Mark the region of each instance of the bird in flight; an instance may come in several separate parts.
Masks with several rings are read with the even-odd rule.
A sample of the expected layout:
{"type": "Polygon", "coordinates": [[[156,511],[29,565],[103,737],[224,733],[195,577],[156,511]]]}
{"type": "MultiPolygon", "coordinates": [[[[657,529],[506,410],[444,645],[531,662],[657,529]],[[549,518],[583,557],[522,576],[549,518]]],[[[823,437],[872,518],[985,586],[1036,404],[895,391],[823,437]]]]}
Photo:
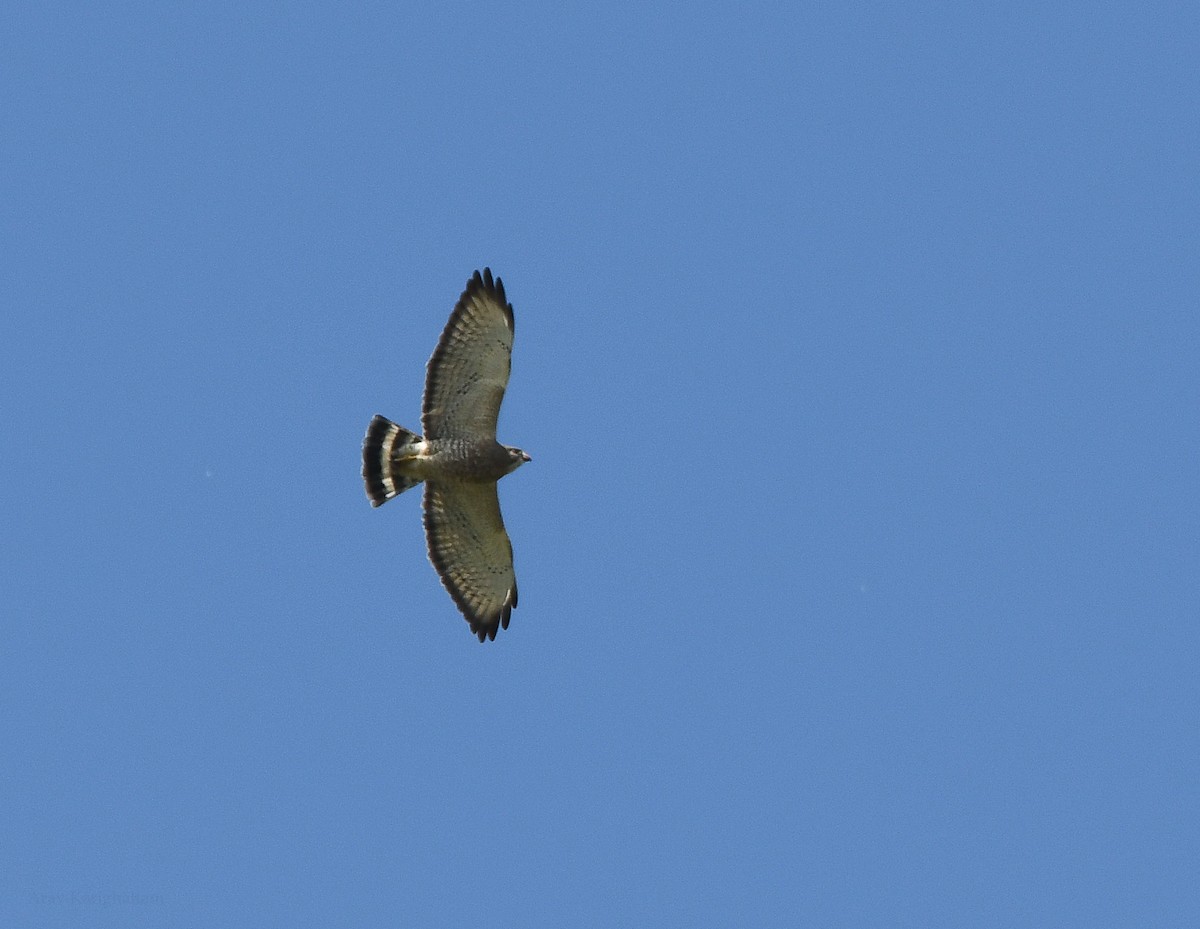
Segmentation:
{"type": "Polygon", "coordinates": [[[422,437],[377,414],[371,421],[363,445],[363,477],[370,504],[376,507],[424,481],[424,522],[429,557],[441,581],[481,642],[494,639],[499,628],[507,628],[518,598],[511,544],[502,520],[496,482],[531,459],[522,449],[499,444],[496,439],[497,420],[510,372],[514,322],[501,279],[486,268],[473,274],[457,303],[427,365],[422,414],[422,437]]]}

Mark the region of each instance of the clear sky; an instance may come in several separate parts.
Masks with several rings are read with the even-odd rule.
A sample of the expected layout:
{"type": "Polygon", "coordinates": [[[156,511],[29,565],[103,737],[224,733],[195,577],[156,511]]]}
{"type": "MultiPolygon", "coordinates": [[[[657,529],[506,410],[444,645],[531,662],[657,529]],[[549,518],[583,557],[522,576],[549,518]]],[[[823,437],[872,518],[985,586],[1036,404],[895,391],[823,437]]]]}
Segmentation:
{"type": "Polygon", "coordinates": [[[115,927],[1163,927],[1200,925],[1200,367],[1200,13],[1194,3],[283,4],[251,3],[26,4],[7,13],[0,40],[0,925],[115,927]],[[534,459],[499,485],[520,581],[521,605],[495,643],[476,643],[426,559],[417,491],[372,511],[359,479],[361,435],[375,412],[417,428],[425,362],[467,277],[487,264],[503,278],[516,311],[516,347],[499,436],[534,459]]]}

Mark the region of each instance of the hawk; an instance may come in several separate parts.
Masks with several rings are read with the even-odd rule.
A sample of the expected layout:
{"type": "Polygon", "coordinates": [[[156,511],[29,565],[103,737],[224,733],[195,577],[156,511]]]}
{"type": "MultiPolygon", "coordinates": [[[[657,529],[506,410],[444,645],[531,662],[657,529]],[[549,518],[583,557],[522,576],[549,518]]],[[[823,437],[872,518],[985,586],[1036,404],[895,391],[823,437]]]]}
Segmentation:
{"type": "Polygon", "coordinates": [[[532,459],[523,450],[496,442],[497,419],[510,373],[514,320],[501,279],[486,269],[474,273],[457,303],[427,365],[422,412],[422,437],[377,414],[371,421],[363,445],[363,477],[370,504],[377,507],[415,485],[425,482],[423,509],[428,555],[443,584],[481,642],[494,639],[499,628],[507,628],[518,598],[511,544],[502,520],[497,491],[498,480],[532,459]]]}

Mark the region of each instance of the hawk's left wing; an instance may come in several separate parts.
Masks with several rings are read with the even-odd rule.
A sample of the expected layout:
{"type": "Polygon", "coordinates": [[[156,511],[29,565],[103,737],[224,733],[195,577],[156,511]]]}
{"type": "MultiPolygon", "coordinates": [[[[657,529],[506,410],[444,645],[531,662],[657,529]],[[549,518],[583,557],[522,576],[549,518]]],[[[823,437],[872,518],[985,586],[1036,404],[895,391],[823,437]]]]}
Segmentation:
{"type": "Polygon", "coordinates": [[[494,639],[498,628],[507,628],[512,610],[517,604],[517,591],[511,544],[502,521],[495,482],[427,481],[424,498],[424,516],[429,556],[444,585],[482,643],[485,638],[494,639]]]}
{"type": "Polygon", "coordinates": [[[502,281],[485,268],[482,275],[476,271],[456,305],[428,364],[423,404],[423,431],[426,439],[468,438],[474,441],[494,441],[499,411],[509,377],[514,328],[512,307],[506,299],[502,281]]]}

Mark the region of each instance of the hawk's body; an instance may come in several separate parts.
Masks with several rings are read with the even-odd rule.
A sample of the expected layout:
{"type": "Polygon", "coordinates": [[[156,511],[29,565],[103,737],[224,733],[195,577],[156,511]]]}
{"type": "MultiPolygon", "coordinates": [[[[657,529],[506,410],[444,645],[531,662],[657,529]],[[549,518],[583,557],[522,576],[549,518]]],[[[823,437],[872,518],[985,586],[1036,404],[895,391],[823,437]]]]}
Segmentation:
{"type": "Polygon", "coordinates": [[[498,628],[507,628],[512,610],[517,604],[517,590],[510,543],[501,516],[495,482],[530,459],[523,451],[496,442],[496,422],[509,375],[513,330],[512,306],[507,303],[502,281],[487,270],[476,272],[463,292],[428,364],[423,406],[423,438],[378,415],[371,422],[363,446],[363,475],[371,505],[378,506],[420,482],[425,481],[424,514],[429,556],[445,586],[481,641],[494,638],[498,628]]]}

